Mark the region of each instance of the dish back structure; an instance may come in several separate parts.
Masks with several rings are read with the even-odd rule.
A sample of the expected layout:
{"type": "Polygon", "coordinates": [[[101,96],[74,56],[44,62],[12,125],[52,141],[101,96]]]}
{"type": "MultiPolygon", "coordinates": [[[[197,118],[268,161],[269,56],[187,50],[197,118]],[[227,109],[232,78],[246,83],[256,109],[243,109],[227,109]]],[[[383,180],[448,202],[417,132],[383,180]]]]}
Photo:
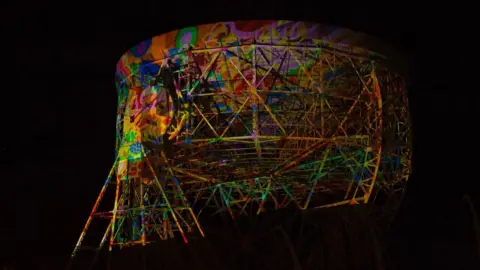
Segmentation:
{"type": "Polygon", "coordinates": [[[72,255],[82,249],[85,235],[93,220],[100,217],[108,220],[105,233],[95,248],[96,255],[106,242],[110,248],[139,245],[179,236],[188,243],[188,232],[195,231],[204,236],[198,217],[223,213],[235,218],[281,208],[297,208],[301,210],[372,202],[379,193],[394,202],[392,208],[397,205],[410,171],[411,146],[407,100],[403,78],[386,68],[386,57],[368,50],[368,40],[364,35],[340,28],[305,22],[279,21],[237,21],[216,23],[184,28],[151,38],[137,45],[123,55],[117,65],[116,80],[118,99],[116,159],[72,255]],[[115,192],[113,207],[107,211],[100,211],[99,206],[109,185],[115,192]]]}

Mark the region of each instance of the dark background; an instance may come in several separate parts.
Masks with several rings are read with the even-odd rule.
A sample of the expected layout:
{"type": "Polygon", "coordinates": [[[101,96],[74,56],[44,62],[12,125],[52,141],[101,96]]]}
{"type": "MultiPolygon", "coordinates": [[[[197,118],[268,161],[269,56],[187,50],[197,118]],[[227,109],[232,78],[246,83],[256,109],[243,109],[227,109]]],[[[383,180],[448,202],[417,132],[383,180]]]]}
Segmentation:
{"type": "Polygon", "coordinates": [[[366,33],[383,39],[405,53],[411,64],[408,70],[411,77],[408,90],[413,121],[414,141],[414,170],[403,205],[392,228],[391,239],[399,269],[480,269],[472,217],[462,196],[469,194],[479,210],[475,186],[478,164],[477,113],[479,90],[475,80],[477,49],[472,7],[449,4],[445,6],[419,3],[411,5],[388,2],[377,4],[363,2],[357,7],[349,6],[348,2],[328,5],[319,1],[249,1],[146,2],[112,3],[108,6],[104,3],[66,2],[62,4],[21,2],[6,7],[2,22],[5,31],[1,42],[7,45],[4,61],[7,72],[1,76],[6,83],[0,92],[2,116],[1,175],[1,199],[0,264],[13,265],[20,269],[61,269],[65,264],[113,161],[115,137],[116,95],[114,80],[115,65],[120,56],[133,45],[154,35],[186,26],[218,21],[244,19],[277,19],[306,20],[337,25],[366,33]]]}

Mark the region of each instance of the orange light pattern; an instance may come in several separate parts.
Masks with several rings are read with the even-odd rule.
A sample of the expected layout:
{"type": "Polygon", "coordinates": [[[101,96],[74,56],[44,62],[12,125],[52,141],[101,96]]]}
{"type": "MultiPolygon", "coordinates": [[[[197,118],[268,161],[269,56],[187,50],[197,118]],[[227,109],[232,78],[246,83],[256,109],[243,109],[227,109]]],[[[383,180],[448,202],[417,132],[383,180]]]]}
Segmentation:
{"type": "Polygon", "coordinates": [[[117,128],[118,138],[118,161],[114,166],[117,182],[111,174],[105,185],[114,184],[117,190],[113,210],[99,213],[97,203],[75,250],[75,256],[93,216],[109,217],[110,248],[147,243],[180,235],[187,243],[187,233],[193,230],[203,233],[198,218],[208,214],[225,213],[235,219],[241,216],[280,208],[293,207],[303,210],[349,204],[367,203],[381,193],[397,199],[409,175],[411,154],[408,104],[402,78],[384,68],[385,57],[354,45],[364,36],[346,30],[312,23],[284,21],[242,21],[210,24],[176,30],[140,43],[122,56],[117,66],[117,86],[119,97],[117,128]]]}

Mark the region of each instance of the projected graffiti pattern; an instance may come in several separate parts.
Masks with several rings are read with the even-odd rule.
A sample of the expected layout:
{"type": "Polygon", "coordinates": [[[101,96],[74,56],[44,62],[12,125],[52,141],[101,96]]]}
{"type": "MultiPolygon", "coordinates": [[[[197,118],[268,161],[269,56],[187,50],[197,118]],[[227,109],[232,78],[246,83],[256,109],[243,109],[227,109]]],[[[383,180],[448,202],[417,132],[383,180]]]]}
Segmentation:
{"type": "Polygon", "coordinates": [[[187,232],[195,230],[203,234],[198,217],[224,213],[235,219],[243,215],[289,207],[305,209],[372,202],[380,194],[394,199],[400,197],[410,170],[410,134],[407,101],[402,79],[382,67],[383,57],[367,50],[349,45],[349,32],[337,28],[308,23],[284,21],[252,21],[219,23],[181,29],[144,41],[123,55],[117,66],[116,80],[118,92],[117,143],[118,157],[107,183],[116,182],[115,208],[106,215],[112,219],[108,230],[110,247],[140,244],[181,235],[187,243],[187,232]]]}

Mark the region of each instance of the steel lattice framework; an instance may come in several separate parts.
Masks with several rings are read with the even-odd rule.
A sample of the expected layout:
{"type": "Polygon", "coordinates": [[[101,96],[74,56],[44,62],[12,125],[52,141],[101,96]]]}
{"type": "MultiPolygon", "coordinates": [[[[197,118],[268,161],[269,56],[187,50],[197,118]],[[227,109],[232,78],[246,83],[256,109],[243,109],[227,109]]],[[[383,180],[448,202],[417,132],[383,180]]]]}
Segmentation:
{"type": "Polygon", "coordinates": [[[383,67],[386,58],[367,50],[348,45],[339,37],[345,30],[329,28],[315,24],[281,21],[257,21],[220,23],[187,28],[171,32],[140,44],[125,54],[117,67],[117,86],[119,93],[117,128],[117,157],[74,251],[72,257],[82,248],[85,235],[93,219],[103,217],[109,221],[97,251],[107,242],[111,250],[114,246],[145,245],[153,241],[181,236],[187,243],[187,232],[196,231],[204,235],[198,217],[222,213],[235,218],[275,209],[288,207],[305,209],[371,202],[379,192],[393,199],[397,205],[410,171],[410,136],[407,100],[402,78],[383,67]],[[108,186],[115,186],[114,209],[99,212],[99,206],[108,186]]]}

